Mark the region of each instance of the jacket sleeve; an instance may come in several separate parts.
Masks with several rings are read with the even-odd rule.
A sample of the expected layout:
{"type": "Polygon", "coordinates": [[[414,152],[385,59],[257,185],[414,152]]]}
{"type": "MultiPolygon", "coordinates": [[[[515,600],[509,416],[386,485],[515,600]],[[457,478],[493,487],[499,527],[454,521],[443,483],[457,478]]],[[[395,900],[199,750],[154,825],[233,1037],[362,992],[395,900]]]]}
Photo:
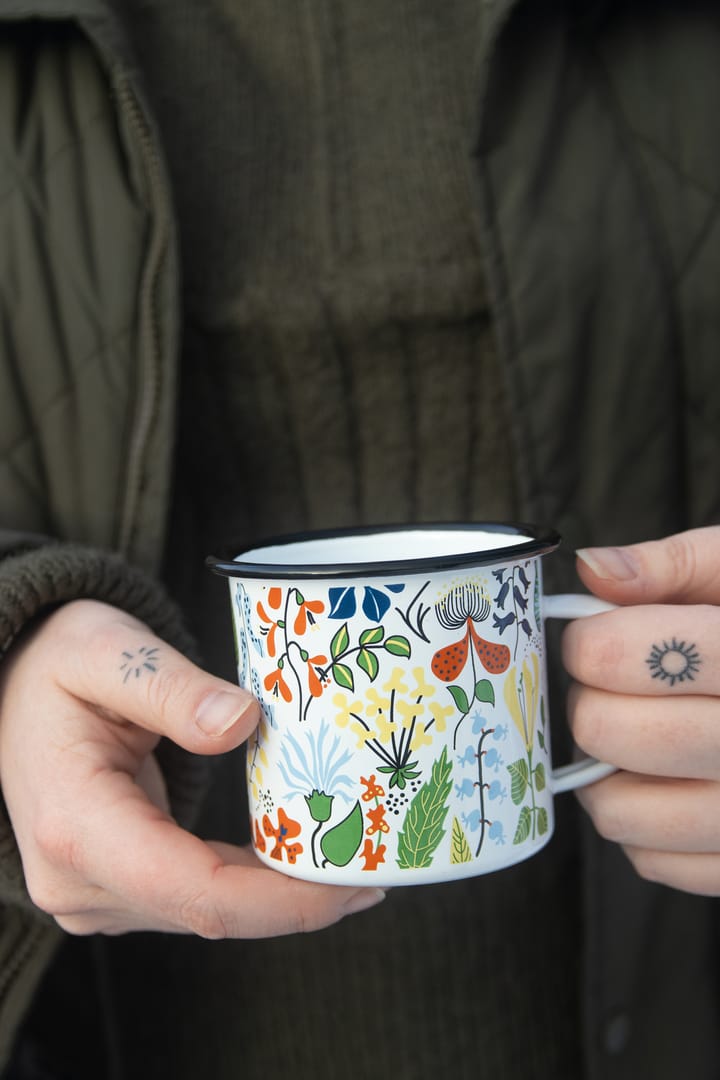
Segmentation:
{"type": "MultiPolygon", "coordinates": [[[[37,535],[0,530],[0,657],[6,656],[29,623],[61,604],[78,598],[94,599],[119,607],[143,621],[159,636],[196,661],[196,648],[178,609],[160,584],[116,554],[73,544],[52,542],[37,535]]],[[[25,888],[20,855],[6,811],[0,801],[0,1069],[9,1054],[14,1033],[62,934],[52,920],[33,906],[25,888]]],[[[173,814],[186,827],[192,824],[207,785],[210,761],[190,754],[164,739],[156,751],[164,773],[173,814]]]]}
{"type": "MultiPolygon", "coordinates": [[[[197,662],[197,649],[180,612],[161,584],[114,553],[68,543],[56,543],[34,536],[0,531],[0,656],[5,656],[21,632],[37,617],[68,601],[82,598],[99,600],[128,612],[147,624],[154,633],[197,662]]],[[[173,815],[186,827],[192,824],[206,785],[209,766],[207,760],[188,753],[164,739],[156,751],[164,771],[173,815]]],[[[0,863],[0,900],[5,894],[4,865],[0,863]]]]}

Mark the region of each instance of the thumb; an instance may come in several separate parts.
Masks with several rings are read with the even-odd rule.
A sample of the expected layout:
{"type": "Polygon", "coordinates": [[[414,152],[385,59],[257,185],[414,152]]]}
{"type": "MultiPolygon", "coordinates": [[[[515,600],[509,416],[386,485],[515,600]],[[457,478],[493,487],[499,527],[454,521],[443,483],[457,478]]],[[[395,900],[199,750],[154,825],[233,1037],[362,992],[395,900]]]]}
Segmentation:
{"type": "Polygon", "coordinates": [[[57,682],[63,689],[89,704],[154,733],[165,736],[193,753],[216,754],[228,751],[247,739],[260,719],[259,703],[248,691],[204,671],[134,618],[92,601],[79,601],[49,617],[48,623],[60,618],[61,625],[48,627],[61,654],[55,667],[57,682]]]}
{"type": "Polygon", "coordinates": [[[586,548],[577,551],[577,571],[582,581],[595,595],[619,604],[665,603],[720,604],[720,526],[713,526],[679,533],[663,539],[626,546],[586,548]]]}

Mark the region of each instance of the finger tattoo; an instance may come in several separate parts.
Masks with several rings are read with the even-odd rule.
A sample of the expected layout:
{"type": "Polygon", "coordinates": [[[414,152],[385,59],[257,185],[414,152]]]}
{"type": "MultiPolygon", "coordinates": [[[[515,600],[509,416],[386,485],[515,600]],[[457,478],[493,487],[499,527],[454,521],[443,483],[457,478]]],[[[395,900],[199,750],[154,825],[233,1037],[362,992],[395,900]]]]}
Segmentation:
{"type": "Polygon", "coordinates": [[[695,644],[688,644],[684,641],[678,642],[674,636],[671,642],[663,641],[662,645],[654,644],[646,661],[650,669],[652,678],[670,682],[671,687],[686,680],[693,681],[702,661],[695,644]]]}
{"type": "Polygon", "coordinates": [[[126,683],[130,677],[138,678],[146,671],[154,672],[157,670],[158,648],[142,646],[135,653],[124,649],[122,654],[123,661],[119,670],[124,673],[122,682],[126,683]]]}

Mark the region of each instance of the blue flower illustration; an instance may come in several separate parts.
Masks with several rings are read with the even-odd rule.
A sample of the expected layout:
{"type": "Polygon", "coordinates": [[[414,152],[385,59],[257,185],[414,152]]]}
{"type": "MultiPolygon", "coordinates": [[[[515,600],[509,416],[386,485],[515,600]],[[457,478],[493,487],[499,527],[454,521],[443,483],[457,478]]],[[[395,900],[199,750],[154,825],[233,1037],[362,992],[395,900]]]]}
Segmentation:
{"type": "Polygon", "coordinates": [[[329,747],[324,746],[330,729],[327,722],[323,721],[317,734],[309,731],[305,732],[308,748],[307,753],[293,735],[287,732],[281,748],[282,760],[278,760],[278,767],[288,787],[286,798],[291,799],[297,795],[303,795],[307,799],[314,793],[322,795],[331,800],[336,794],[349,803],[353,799],[341,788],[352,787],[352,780],[350,776],[340,771],[353,757],[347,748],[342,754],[338,753],[341,742],[340,736],[336,735],[329,747]]]}
{"type": "MultiPolygon", "coordinates": [[[[405,589],[405,584],[386,584],[382,589],[370,586],[363,586],[362,609],[365,616],[372,622],[380,622],[390,607],[391,599],[386,593],[400,593],[405,589]]],[[[356,586],[347,587],[333,587],[329,589],[330,610],[328,614],[330,618],[344,620],[352,617],[357,612],[357,605],[356,586]]]]}

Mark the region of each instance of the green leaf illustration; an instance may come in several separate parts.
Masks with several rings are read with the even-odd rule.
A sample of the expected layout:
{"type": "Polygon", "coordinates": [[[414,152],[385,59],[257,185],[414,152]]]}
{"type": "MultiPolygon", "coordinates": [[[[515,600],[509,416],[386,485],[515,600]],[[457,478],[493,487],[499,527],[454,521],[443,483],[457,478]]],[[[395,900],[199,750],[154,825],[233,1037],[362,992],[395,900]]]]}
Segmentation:
{"type": "Polygon", "coordinates": [[[494,689],[491,683],[488,679],[481,679],[476,684],[474,692],[475,699],[479,702],[495,705],[495,694],[494,689]]]}
{"type": "Polygon", "coordinates": [[[384,635],[384,629],[382,626],[378,626],[367,629],[360,634],[359,643],[361,646],[376,645],[382,642],[384,635]]]}
{"type": "Polygon", "coordinates": [[[526,840],[530,834],[532,823],[532,812],[529,806],[523,806],[513,840],[513,844],[517,845],[526,840]]]}
{"type": "Polygon", "coordinates": [[[393,655],[408,658],[411,654],[411,648],[408,639],[401,635],[393,635],[385,640],[384,645],[385,650],[393,655]]]}
{"type": "Polygon", "coordinates": [[[538,741],[541,749],[545,750],[546,746],[545,733],[546,718],[545,713],[545,700],[543,696],[540,697],[540,712],[541,726],[538,732],[538,741]]]}
{"type": "Polygon", "coordinates": [[[331,656],[334,660],[348,649],[350,641],[347,623],[344,623],[338,630],[331,640],[330,649],[331,656]]]}
{"type": "Polygon", "coordinates": [[[543,807],[538,809],[537,825],[539,834],[544,835],[548,830],[549,826],[549,822],[547,810],[543,807]]]}
{"type": "Polygon", "coordinates": [[[450,779],[453,764],[447,760],[447,748],[444,747],[440,757],[433,764],[430,779],[423,784],[413,799],[406,814],[398,840],[398,866],[403,869],[427,867],[431,865],[434,853],[445,834],[443,826],[448,810],[447,799],[453,785],[450,779]]]}
{"type": "Polygon", "coordinates": [[[369,676],[371,683],[376,678],[379,668],[379,662],[375,654],[369,648],[362,648],[359,652],[356,659],[357,666],[369,676]]]}
{"type": "Polygon", "coordinates": [[[334,680],[338,686],[353,691],[354,689],[354,679],[351,669],[346,665],[338,663],[334,663],[331,667],[331,673],[334,680]]]}
{"type": "Polygon", "coordinates": [[[450,685],[448,689],[459,711],[464,715],[468,713],[470,708],[470,704],[465,690],[460,685],[450,685]]]}
{"type": "Polygon", "coordinates": [[[345,818],[325,833],[320,840],[320,847],[326,861],[340,867],[347,865],[356,853],[362,841],[363,831],[363,817],[360,802],[356,801],[355,805],[345,818]]]}
{"type": "Polygon", "coordinates": [[[536,573],[534,588],[534,592],[533,603],[535,619],[538,630],[541,628],[541,615],[540,592],[540,584],[539,575],[536,573]]]}
{"type": "Polygon", "coordinates": [[[465,833],[458,818],[454,816],[452,824],[452,836],[450,860],[452,864],[466,863],[472,861],[472,852],[465,833]]]}
{"type": "Polygon", "coordinates": [[[520,759],[507,766],[511,777],[511,797],[514,804],[519,805],[523,801],[529,782],[529,773],[527,761],[524,759],[520,759]]]}
{"type": "Polygon", "coordinates": [[[535,787],[538,792],[542,791],[546,785],[546,778],[544,765],[541,761],[533,770],[535,787]]]}
{"type": "Polygon", "coordinates": [[[389,787],[398,786],[402,791],[406,788],[407,782],[421,775],[420,771],[416,771],[417,761],[411,761],[402,766],[389,765],[379,766],[377,771],[390,775],[389,787]]]}

